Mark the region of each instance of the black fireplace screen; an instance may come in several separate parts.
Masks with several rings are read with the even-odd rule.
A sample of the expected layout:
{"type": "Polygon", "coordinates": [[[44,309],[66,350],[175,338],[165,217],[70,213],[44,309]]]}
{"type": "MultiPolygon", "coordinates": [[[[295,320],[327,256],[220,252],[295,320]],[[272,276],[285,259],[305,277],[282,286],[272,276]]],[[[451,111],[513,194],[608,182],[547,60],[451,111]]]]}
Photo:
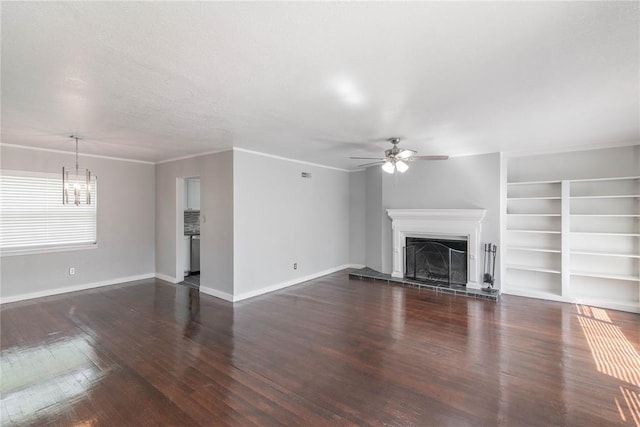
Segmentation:
{"type": "Polygon", "coordinates": [[[467,285],[467,241],[436,239],[412,238],[407,237],[406,241],[405,256],[405,277],[411,279],[450,285],[467,285]]]}

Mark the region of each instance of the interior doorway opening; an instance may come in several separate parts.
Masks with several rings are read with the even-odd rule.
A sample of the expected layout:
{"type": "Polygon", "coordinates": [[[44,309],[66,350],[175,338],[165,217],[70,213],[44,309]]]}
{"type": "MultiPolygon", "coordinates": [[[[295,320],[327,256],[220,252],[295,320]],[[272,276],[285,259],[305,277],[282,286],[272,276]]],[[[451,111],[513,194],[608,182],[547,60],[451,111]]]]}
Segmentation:
{"type": "Polygon", "coordinates": [[[176,279],[178,283],[182,283],[194,287],[199,287],[201,270],[200,265],[200,256],[201,226],[202,220],[200,208],[201,188],[199,176],[179,177],[176,182],[176,279]]]}

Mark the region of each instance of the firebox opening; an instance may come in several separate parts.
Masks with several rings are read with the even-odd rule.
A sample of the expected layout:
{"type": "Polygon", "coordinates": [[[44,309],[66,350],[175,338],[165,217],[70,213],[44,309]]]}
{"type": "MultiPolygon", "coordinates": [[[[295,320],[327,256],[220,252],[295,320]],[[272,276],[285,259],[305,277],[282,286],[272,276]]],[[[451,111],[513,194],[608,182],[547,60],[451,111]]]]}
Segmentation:
{"type": "Polygon", "coordinates": [[[437,238],[428,238],[406,237],[405,254],[405,278],[437,284],[443,286],[466,286],[468,278],[467,271],[467,240],[453,240],[437,238]]]}

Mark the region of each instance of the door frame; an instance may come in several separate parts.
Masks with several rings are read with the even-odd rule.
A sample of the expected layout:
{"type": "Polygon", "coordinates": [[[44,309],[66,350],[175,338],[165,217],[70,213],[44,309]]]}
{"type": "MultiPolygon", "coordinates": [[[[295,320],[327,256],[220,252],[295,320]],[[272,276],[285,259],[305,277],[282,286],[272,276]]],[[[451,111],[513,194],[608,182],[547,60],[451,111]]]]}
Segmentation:
{"type": "MultiPolygon", "coordinates": [[[[186,209],[185,203],[187,179],[192,179],[196,178],[201,180],[200,175],[189,175],[176,178],[176,218],[175,239],[176,243],[175,262],[175,275],[176,283],[184,281],[183,255],[185,250],[184,231],[184,212],[186,209]]],[[[202,181],[200,181],[200,200],[202,200],[201,196],[202,192],[202,181]]]]}
{"type": "Polygon", "coordinates": [[[184,243],[184,211],[186,207],[184,203],[185,195],[186,177],[178,177],[176,180],[176,226],[175,230],[176,232],[175,239],[176,243],[175,264],[175,273],[176,283],[184,281],[183,255],[185,250],[184,243]]]}

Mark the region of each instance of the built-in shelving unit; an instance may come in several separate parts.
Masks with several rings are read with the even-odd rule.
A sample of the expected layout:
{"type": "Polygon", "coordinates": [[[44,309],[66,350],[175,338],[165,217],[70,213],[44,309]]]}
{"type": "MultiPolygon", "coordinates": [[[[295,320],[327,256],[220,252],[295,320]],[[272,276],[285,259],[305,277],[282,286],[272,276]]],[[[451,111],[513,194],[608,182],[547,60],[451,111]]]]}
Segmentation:
{"type": "Polygon", "coordinates": [[[510,182],[507,187],[507,246],[506,268],[507,280],[506,289],[515,289],[518,294],[529,296],[560,295],[561,285],[561,181],[510,182]]]}
{"type": "Polygon", "coordinates": [[[570,302],[581,302],[603,307],[636,312],[640,312],[640,176],[627,177],[511,182],[506,183],[506,249],[504,259],[507,271],[502,292],[525,296],[570,302]]]}

